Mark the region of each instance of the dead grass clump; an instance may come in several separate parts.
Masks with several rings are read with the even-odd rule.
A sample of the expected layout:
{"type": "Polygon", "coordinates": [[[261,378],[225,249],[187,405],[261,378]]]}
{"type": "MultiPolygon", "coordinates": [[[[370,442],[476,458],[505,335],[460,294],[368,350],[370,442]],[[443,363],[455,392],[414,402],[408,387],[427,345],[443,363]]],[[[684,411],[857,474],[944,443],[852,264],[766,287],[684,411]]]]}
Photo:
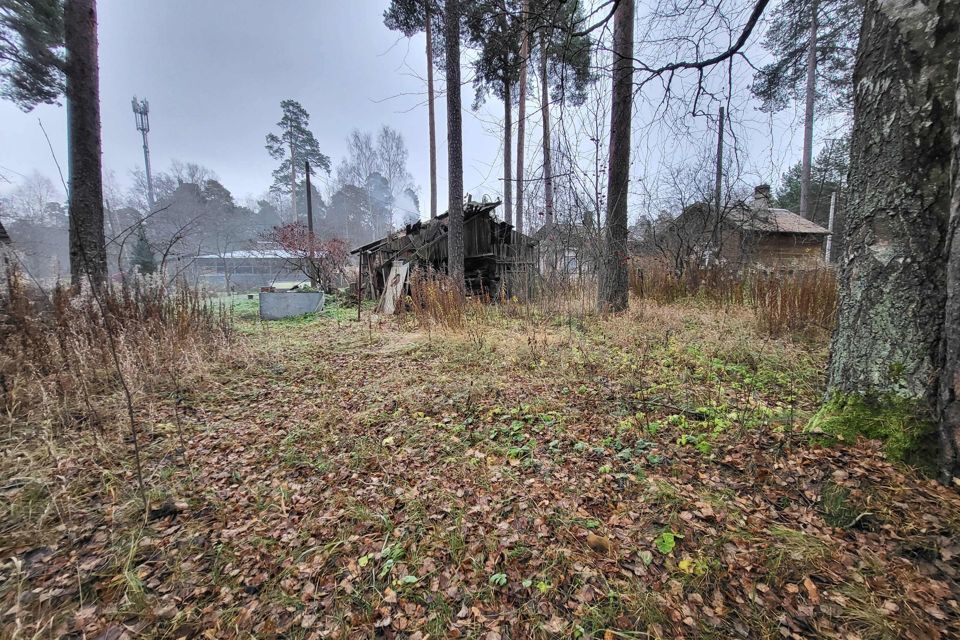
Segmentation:
{"type": "Polygon", "coordinates": [[[184,368],[202,360],[231,335],[230,321],[224,310],[212,307],[198,292],[182,285],[171,289],[158,280],[129,280],[105,286],[96,296],[89,292],[76,295],[60,284],[49,294],[27,284],[14,267],[7,271],[6,288],[0,294],[0,408],[7,423],[12,427],[53,427],[55,432],[80,426],[102,427],[106,418],[111,415],[122,381],[135,391],[147,390],[160,381],[168,387],[184,368]]]}
{"type": "Polygon", "coordinates": [[[467,301],[462,288],[448,276],[434,271],[415,270],[410,278],[410,311],[421,327],[427,328],[436,327],[451,329],[464,329],[466,322],[467,301]]]}

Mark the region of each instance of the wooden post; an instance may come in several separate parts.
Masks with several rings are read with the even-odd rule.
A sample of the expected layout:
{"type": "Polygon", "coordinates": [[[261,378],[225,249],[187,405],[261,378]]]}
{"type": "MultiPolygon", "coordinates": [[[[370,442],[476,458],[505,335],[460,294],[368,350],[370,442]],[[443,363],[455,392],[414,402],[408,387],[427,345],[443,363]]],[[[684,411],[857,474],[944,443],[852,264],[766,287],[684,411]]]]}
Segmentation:
{"type": "Polygon", "coordinates": [[[306,200],[308,231],[308,242],[310,277],[311,287],[317,288],[317,270],[314,262],[315,256],[314,241],[315,243],[314,232],[310,170],[308,159],[305,163],[306,189],[306,200]]]}
{"type": "Polygon", "coordinates": [[[363,259],[363,250],[359,254],[358,274],[357,289],[357,304],[358,308],[357,315],[357,321],[359,322],[361,318],[362,296],[363,259]]]}
{"type": "Polygon", "coordinates": [[[826,238],[825,247],[825,263],[829,264],[831,262],[832,244],[832,240],[837,194],[835,190],[831,195],[830,210],[829,209],[828,229],[829,233],[826,238]]]}

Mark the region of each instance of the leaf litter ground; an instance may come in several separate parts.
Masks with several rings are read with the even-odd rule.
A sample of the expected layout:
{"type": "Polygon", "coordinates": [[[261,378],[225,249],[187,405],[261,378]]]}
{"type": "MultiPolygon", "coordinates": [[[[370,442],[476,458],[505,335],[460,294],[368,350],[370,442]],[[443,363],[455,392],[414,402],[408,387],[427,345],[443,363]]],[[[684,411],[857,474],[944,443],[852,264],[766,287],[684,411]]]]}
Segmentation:
{"type": "Polygon", "coordinates": [[[628,318],[543,323],[486,312],[458,333],[432,332],[391,322],[331,320],[245,325],[235,348],[194,375],[177,412],[164,394],[139,394],[152,507],[146,519],[138,511],[122,427],[116,433],[10,438],[4,456],[0,633],[3,637],[512,638],[959,638],[960,503],[957,494],[884,457],[874,442],[820,444],[801,430],[821,399],[824,341],[773,340],[757,334],[748,315],[680,305],[634,309],[628,318]],[[176,419],[187,433],[187,455],[177,453],[176,419]]]}

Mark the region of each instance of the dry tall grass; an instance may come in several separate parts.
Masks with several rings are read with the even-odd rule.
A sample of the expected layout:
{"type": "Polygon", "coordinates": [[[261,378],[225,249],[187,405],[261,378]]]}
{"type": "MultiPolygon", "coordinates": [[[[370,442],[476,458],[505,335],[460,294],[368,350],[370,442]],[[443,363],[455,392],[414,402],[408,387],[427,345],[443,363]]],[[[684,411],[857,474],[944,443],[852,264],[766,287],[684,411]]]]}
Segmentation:
{"type": "Polygon", "coordinates": [[[88,292],[76,296],[60,284],[47,294],[28,284],[14,267],[6,273],[6,287],[0,294],[0,417],[12,428],[52,428],[54,432],[81,427],[102,428],[106,419],[113,416],[119,404],[118,393],[123,382],[136,393],[149,390],[159,384],[169,386],[185,376],[185,370],[209,357],[231,334],[230,320],[225,311],[210,304],[197,292],[186,287],[167,288],[158,280],[130,280],[107,286],[95,296],[88,292]]]}
{"type": "MultiPolygon", "coordinates": [[[[789,334],[822,334],[832,330],[837,307],[837,285],[834,270],[824,269],[772,273],[689,266],[679,275],[662,263],[652,262],[634,266],[630,273],[630,290],[635,298],[665,305],[691,300],[722,308],[737,307],[751,310],[759,329],[770,336],[789,334]]],[[[559,323],[581,326],[596,313],[596,283],[588,279],[540,275],[530,282],[530,295],[496,301],[503,317],[519,320],[531,325],[555,325],[559,323]]],[[[460,331],[492,314],[485,304],[491,300],[483,296],[467,298],[447,276],[433,272],[418,271],[411,275],[409,309],[422,328],[442,328],[460,331]]]]}
{"type": "Polygon", "coordinates": [[[748,279],[749,297],[761,329],[772,335],[788,333],[802,333],[819,330],[830,331],[834,325],[837,311],[838,297],[836,277],[832,270],[818,269],[786,275],[758,274],[748,279]]]}
{"type": "Polygon", "coordinates": [[[689,266],[679,275],[665,265],[656,262],[642,264],[631,270],[630,285],[632,293],[638,298],[652,300],[662,304],[669,304],[684,299],[698,299],[717,306],[742,306],[752,309],[759,327],[768,334],[774,336],[786,333],[805,333],[831,330],[835,319],[837,304],[837,286],[835,272],[829,268],[772,273],[689,266]]]}

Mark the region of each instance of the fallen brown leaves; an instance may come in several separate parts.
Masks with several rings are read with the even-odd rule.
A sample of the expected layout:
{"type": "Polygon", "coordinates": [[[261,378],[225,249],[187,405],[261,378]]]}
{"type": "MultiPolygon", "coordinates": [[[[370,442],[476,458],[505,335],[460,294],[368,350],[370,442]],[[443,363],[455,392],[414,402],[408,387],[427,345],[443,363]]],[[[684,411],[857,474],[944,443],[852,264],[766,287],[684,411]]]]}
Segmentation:
{"type": "MultiPolygon", "coordinates": [[[[54,455],[7,457],[2,489],[11,526],[3,527],[0,635],[7,637],[263,637],[546,638],[729,637],[946,638],[959,636],[960,500],[955,493],[884,460],[877,445],[822,448],[794,429],[817,403],[816,375],[823,349],[753,337],[749,321],[707,311],[698,317],[655,308],[628,322],[595,323],[583,330],[528,328],[513,322],[490,323],[483,343],[464,336],[407,334],[391,326],[338,326],[331,321],[250,329],[246,351],[223,363],[183,400],[191,466],[174,454],[174,435],[154,427],[149,450],[154,509],[145,521],[131,500],[122,440],[109,440],[92,449],[85,433],[74,447],[52,444],[54,455]]],[[[169,407],[143,399],[145,425],[170,422],[169,407]]]]}

